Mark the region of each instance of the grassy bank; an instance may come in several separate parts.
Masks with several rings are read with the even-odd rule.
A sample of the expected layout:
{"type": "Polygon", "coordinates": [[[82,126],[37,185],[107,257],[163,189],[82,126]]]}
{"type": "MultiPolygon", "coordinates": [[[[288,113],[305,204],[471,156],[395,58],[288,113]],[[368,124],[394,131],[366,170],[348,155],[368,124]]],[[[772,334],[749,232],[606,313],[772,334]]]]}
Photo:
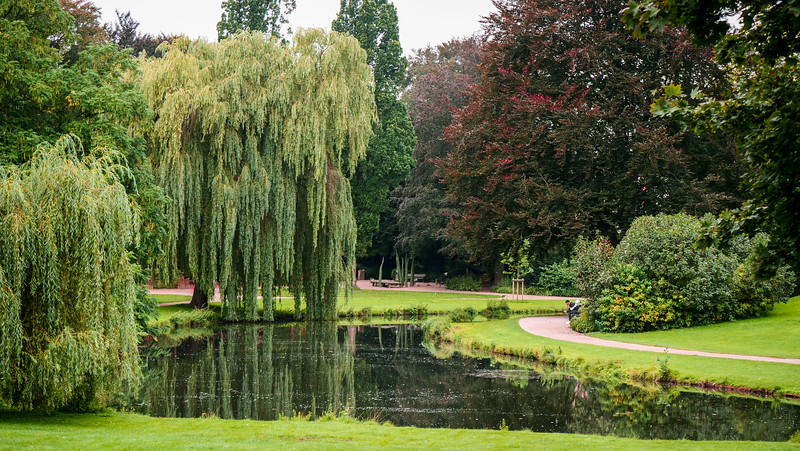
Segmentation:
{"type": "MultiPolygon", "coordinates": [[[[355,290],[348,300],[341,296],[338,300],[339,317],[366,316],[409,316],[421,311],[430,314],[442,314],[451,312],[457,309],[472,308],[479,311],[486,308],[488,300],[503,296],[496,294],[470,294],[443,292],[400,291],[378,290],[355,290]]],[[[535,299],[520,301],[509,300],[509,308],[516,314],[549,314],[560,313],[564,308],[564,301],[548,299],[535,299]]],[[[284,297],[276,300],[276,311],[279,316],[292,316],[294,311],[294,299],[284,297]]],[[[165,295],[154,295],[159,303],[189,301],[191,296],[165,295]]],[[[303,301],[301,308],[305,306],[303,301]]]]}
{"type": "Polygon", "coordinates": [[[362,422],[347,418],[334,418],[327,421],[310,421],[299,419],[264,422],[248,420],[223,420],[214,418],[194,419],[178,419],[156,418],[126,413],[33,415],[29,414],[0,413],[0,449],[17,449],[26,448],[66,450],[73,449],[266,449],[532,449],[537,448],[558,450],[589,449],[601,450],[632,449],[711,450],[716,449],[798,449],[798,444],[757,442],[708,442],[641,440],[610,437],[489,430],[429,429],[388,426],[362,422]]]}
{"type": "Polygon", "coordinates": [[[679,349],[687,349],[713,352],[768,356],[786,358],[800,358],[800,295],[785,303],[778,303],[772,312],[766,317],[722,323],[712,325],[664,331],[637,333],[595,333],[590,335],[600,338],[642,344],[662,346],[679,349]]]}
{"type": "Polygon", "coordinates": [[[796,365],[680,355],[616,349],[562,341],[536,336],[523,331],[518,324],[518,317],[506,320],[454,325],[445,335],[445,339],[463,347],[535,359],[558,365],[566,369],[597,373],[611,373],[635,379],[654,380],[665,377],[686,383],[711,382],[719,386],[741,387],[772,392],[800,394],[800,368],[796,365]]]}

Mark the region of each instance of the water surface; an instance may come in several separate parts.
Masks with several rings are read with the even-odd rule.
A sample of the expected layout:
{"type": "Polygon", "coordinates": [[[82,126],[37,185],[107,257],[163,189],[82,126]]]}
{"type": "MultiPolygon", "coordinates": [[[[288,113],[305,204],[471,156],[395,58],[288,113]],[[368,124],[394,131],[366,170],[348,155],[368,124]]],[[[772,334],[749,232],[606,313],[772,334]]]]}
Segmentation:
{"type": "Polygon", "coordinates": [[[800,426],[800,406],[771,400],[657,388],[644,388],[624,383],[546,375],[514,365],[502,365],[487,359],[468,358],[455,354],[447,358],[437,358],[423,346],[421,332],[413,326],[344,326],[327,323],[289,326],[263,325],[229,326],[202,340],[189,340],[174,348],[151,347],[145,350],[147,387],[135,408],[152,416],[181,417],[215,416],[225,418],[269,420],[301,413],[317,417],[328,411],[348,410],[360,418],[375,418],[401,426],[496,429],[503,427],[549,432],[612,435],[653,439],[736,440],[786,441],[800,426]]]}

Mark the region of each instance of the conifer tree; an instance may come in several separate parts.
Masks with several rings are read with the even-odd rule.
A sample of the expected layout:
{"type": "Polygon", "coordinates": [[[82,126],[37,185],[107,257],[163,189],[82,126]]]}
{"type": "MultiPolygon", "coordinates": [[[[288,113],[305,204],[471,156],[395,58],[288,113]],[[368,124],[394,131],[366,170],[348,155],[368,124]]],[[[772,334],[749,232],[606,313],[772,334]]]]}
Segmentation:
{"type": "Polygon", "coordinates": [[[334,30],[354,36],[367,53],[367,60],[373,69],[375,81],[375,97],[378,119],[373,128],[374,134],[369,144],[366,158],[360,162],[352,180],[355,213],[358,229],[358,256],[368,254],[381,223],[381,216],[390,208],[389,193],[406,178],[414,165],[413,152],[416,142],[413,126],[404,104],[398,98],[405,76],[407,61],[402,55],[396,9],[392,3],[386,0],[342,0],[339,14],[332,24],[334,30]]]}

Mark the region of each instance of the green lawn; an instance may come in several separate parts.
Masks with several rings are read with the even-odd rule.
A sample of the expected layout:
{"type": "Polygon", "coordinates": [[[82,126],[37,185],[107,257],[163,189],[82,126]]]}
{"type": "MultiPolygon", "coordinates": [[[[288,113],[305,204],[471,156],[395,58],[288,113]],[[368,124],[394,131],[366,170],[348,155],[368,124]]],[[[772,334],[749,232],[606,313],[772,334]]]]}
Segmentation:
{"type": "Polygon", "coordinates": [[[619,334],[611,333],[596,333],[591,335],[600,338],[634,343],[663,346],[679,349],[687,349],[714,352],[769,356],[787,358],[800,358],[800,295],[785,303],[779,303],[767,317],[736,321],[712,325],[664,331],[619,334]]]}
{"type": "Polygon", "coordinates": [[[191,296],[183,295],[159,294],[152,294],[151,296],[156,299],[159,304],[165,303],[182,302],[187,302],[191,300],[191,296]]]}
{"type": "Polygon", "coordinates": [[[706,442],[643,440],[595,436],[535,433],[524,431],[429,429],[385,426],[361,422],[346,418],[325,421],[285,420],[266,422],[249,420],[185,419],[156,418],[126,413],[36,415],[32,414],[0,413],[0,449],[20,449],[25,448],[67,450],[76,449],[247,449],[491,449],[548,449],[559,450],[590,449],[594,450],[661,449],[677,450],[684,449],[700,450],[799,449],[799,444],[759,442],[706,442]]]}
{"type": "MultiPolygon", "coordinates": [[[[661,364],[668,356],[663,353],[633,351],[574,343],[539,337],[524,331],[518,326],[518,317],[507,320],[457,324],[446,337],[460,346],[525,357],[536,357],[561,364],[568,368],[592,371],[608,371],[609,366],[618,368],[631,376],[652,375],[657,374],[661,364]]],[[[800,367],[796,365],[670,354],[666,361],[668,368],[676,372],[675,377],[682,381],[708,381],[723,385],[769,390],[780,389],[787,393],[800,394],[800,367]]],[[[740,343],[739,354],[751,350],[749,344],[740,342],[735,336],[727,336],[731,341],[740,343]]]]}
{"type": "MultiPolygon", "coordinates": [[[[449,312],[459,308],[472,307],[479,311],[486,308],[488,300],[502,296],[497,294],[471,294],[410,291],[364,290],[355,290],[348,301],[342,295],[338,300],[338,308],[339,312],[360,311],[365,308],[370,308],[373,315],[381,315],[390,310],[398,311],[405,310],[420,306],[426,306],[428,311],[432,313],[440,313],[449,312]]],[[[509,306],[514,312],[531,314],[538,313],[545,314],[563,311],[565,301],[555,300],[539,299],[523,301],[509,301],[509,306]]],[[[290,298],[281,298],[276,301],[276,310],[284,312],[294,312],[294,300],[290,298]]],[[[189,301],[191,296],[169,295],[160,295],[153,295],[160,303],[189,301]]]]}

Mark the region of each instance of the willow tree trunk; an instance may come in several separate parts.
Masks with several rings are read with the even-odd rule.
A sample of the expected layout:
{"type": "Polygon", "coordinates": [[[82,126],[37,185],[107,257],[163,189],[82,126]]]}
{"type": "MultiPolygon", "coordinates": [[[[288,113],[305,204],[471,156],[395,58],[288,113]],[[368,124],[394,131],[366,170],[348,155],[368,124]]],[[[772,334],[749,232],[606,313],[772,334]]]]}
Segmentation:
{"type": "Polygon", "coordinates": [[[192,298],[190,304],[193,308],[198,309],[204,309],[208,308],[208,297],[205,292],[196,285],[195,286],[193,292],[192,298]]]}

